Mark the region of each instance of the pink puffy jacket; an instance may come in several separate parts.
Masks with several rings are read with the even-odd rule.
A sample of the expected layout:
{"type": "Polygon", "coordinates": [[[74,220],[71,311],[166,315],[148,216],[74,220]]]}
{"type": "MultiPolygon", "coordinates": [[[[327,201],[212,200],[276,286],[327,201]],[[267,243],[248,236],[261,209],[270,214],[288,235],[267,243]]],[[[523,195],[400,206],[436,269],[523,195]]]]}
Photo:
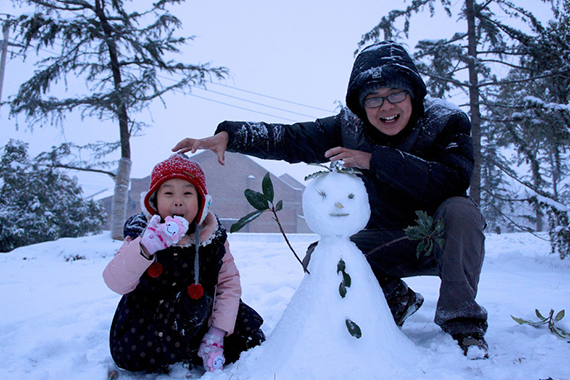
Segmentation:
{"type": "MultiPolygon", "coordinates": [[[[233,333],[241,295],[240,275],[229,248],[229,243],[227,240],[224,245],[226,249],[221,269],[219,273],[212,315],[208,324],[223,330],[229,335],[233,333]]],[[[134,239],[127,237],[115,256],[104,269],[103,276],[105,282],[110,289],[119,294],[126,294],[134,290],[138,284],[141,277],[154,261],[148,260],[141,255],[140,241],[141,237],[134,239]]],[[[210,213],[202,224],[200,234],[200,241],[207,243],[218,228],[218,224],[214,215],[210,213]]]]}

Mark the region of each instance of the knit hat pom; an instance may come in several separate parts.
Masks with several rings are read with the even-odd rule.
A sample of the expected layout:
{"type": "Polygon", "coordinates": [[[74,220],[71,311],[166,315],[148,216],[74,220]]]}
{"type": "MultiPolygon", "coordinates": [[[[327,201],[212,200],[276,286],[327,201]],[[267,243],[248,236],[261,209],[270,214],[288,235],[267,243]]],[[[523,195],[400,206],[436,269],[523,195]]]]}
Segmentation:
{"type": "Polygon", "coordinates": [[[205,219],[209,211],[211,205],[212,199],[207,190],[205,175],[199,163],[189,158],[183,154],[178,153],[172,155],[166,160],[159,163],[153,168],[149,190],[144,196],[144,200],[143,204],[145,211],[152,215],[158,213],[156,202],[156,192],[161,185],[168,180],[176,178],[185,180],[191,183],[196,189],[200,196],[200,208],[195,220],[197,224],[201,224],[205,219]]]}

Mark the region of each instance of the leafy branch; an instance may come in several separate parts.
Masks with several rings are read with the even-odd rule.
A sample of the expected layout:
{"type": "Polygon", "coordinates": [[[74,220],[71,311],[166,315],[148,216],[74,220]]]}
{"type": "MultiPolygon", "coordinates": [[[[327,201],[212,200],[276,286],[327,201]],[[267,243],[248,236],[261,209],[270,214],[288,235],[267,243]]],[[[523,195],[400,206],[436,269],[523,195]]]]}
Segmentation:
{"type": "Polygon", "coordinates": [[[406,236],[411,240],[419,240],[416,253],[418,259],[423,252],[427,256],[431,255],[436,245],[442,249],[444,242],[443,236],[444,224],[442,219],[436,220],[423,211],[416,211],[416,215],[418,216],[417,225],[407,227],[405,230],[406,236]]]}
{"type": "Polygon", "coordinates": [[[249,189],[244,190],[244,194],[250,205],[256,209],[256,210],[243,217],[230,227],[230,232],[232,233],[241,230],[244,226],[258,218],[263,212],[270,211],[273,215],[275,220],[288,246],[296,258],[302,266],[305,273],[309,274],[308,269],[296,253],[289,241],[284,231],[277,215],[278,211],[282,210],[283,206],[283,201],[281,200],[274,204],[274,188],[268,171],[262,181],[262,193],[249,189]]]}
{"type": "Polygon", "coordinates": [[[361,174],[361,171],[355,168],[348,168],[344,167],[344,160],[338,160],[330,163],[330,167],[322,164],[310,164],[312,165],[324,168],[327,170],[322,170],[305,176],[305,182],[316,178],[322,175],[327,174],[333,172],[340,173],[357,175],[361,174]]]}
{"type": "Polygon", "coordinates": [[[539,321],[531,321],[515,317],[511,315],[511,318],[518,323],[522,325],[525,324],[535,327],[539,327],[543,325],[547,325],[548,329],[555,335],[560,338],[566,340],[570,343],[570,333],[566,332],[555,324],[564,318],[565,314],[565,310],[562,310],[555,315],[553,309],[550,310],[548,317],[544,317],[539,311],[538,309],[535,309],[535,313],[539,321]]]}
{"type": "Polygon", "coordinates": [[[442,219],[436,220],[424,211],[415,211],[419,219],[416,220],[417,224],[413,226],[408,226],[405,230],[406,235],[383,244],[366,253],[365,256],[368,256],[376,252],[397,242],[405,240],[418,240],[420,241],[416,249],[416,255],[418,259],[423,254],[427,256],[431,255],[436,245],[440,248],[442,248],[444,243],[443,235],[444,229],[444,224],[442,219]]]}

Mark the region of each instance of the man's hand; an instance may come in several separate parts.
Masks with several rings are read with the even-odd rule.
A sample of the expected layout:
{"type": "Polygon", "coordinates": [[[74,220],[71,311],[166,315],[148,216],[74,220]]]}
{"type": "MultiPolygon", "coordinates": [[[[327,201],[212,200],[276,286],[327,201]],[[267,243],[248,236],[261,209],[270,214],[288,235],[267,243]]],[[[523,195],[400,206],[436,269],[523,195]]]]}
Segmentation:
{"type": "Polygon", "coordinates": [[[325,156],[331,160],[329,161],[333,161],[343,160],[344,164],[344,167],[349,168],[353,167],[366,170],[370,169],[371,153],[355,150],[348,149],[343,147],[335,147],[325,152],[325,156]]]}
{"type": "Polygon", "coordinates": [[[229,135],[226,131],[222,131],[213,136],[201,139],[186,138],[179,142],[172,150],[173,151],[179,153],[185,153],[190,151],[193,155],[198,149],[208,149],[214,152],[218,156],[218,161],[221,165],[225,165],[225,151],[226,151],[229,139],[229,135]]]}

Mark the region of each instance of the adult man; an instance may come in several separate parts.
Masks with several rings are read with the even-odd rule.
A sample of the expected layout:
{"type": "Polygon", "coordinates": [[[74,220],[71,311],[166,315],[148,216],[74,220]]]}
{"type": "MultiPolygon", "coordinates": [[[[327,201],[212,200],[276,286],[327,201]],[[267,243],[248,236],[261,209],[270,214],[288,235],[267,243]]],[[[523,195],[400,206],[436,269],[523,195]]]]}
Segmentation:
{"type": "Polygon", "coordinates": [[[214,136],[204,139],[183,139],[173,150],[194,152],[198,149],[212,149],[223,165],[225,149],[267,159],[279,159],[294,163],[298,162],[317,163],[342,160],[345,167],[359,167],[369,195],[372,215],[366,228],[351,238],[365,254],[385,294],[395,320],[399,325],[422,305],[423,297],[409,288],[400,278],[419,275],[438,275],[442,280],[435,318],[435,322],[455,339],[466,355],[471,349],[479,357],[487,357],[488,347],[484,337],[487,327],[487,311],[475,301],[484,254],[484,219],[478,208],[466,195],[473,169],[473,150],[468,116],[460,110],[440,100],[426,99],[426,86],[411,58],[401,45],[391,42],[382,42],[364,49],[356,58],[349,82],[346,99],[347,107],[335,116],[314,121],[289,125],[224,121],[219,125],[214,136]],[[401,239],[407,226],[415,224],[417,209],[444,221],[444,247],[435,249],[435,255],[416,255],[417,242],[401,239]]]}

